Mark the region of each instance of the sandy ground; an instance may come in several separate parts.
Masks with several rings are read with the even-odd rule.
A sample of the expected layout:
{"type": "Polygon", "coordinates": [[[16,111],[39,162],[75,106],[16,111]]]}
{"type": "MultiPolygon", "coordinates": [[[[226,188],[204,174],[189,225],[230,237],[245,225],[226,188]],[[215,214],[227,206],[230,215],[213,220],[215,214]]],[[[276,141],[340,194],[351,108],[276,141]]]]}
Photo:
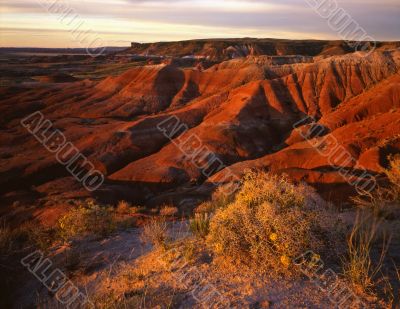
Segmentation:
{"type": "MultiPolygon", "coordinates": [[[[159,261],[160,255],[148,245],[143,244],[141,240],[141,228],[124,231],[102,240],[92,238],[77,241],[72,244],[73,248],[66,246],[53,248],[48,256],[53,263],[53,267],[59,266],[67,275],[69,279],[91,298],[95,294],[118,293],[125,289],[132,290],[133,282],[126,282],[124,278],[127,272],[134,273],[140,271],[146,278],[148,286],[152,288],[153,293],[149,292],[147,304],[140,305],[141,308],[166,308],[154,304],[162,293],[168,294],[172,291],[173,297],[172,308],[335,308],[329,300],[310,280],[303,278],[293,280],[283,279],[273,279],[267,275],[263,276],[248,275],[244,273],[226,270],[220,271],[219,266],[206,257],[178,268],[168,268],[159,261]],[[200,288],[215,289],[216,292],[212,299],[201,300],[194,291],[200,288]]],[[[29,274],[28,279],[20,289],[20,294],[18,308],[28,308],[33,305],[33,301],[38,300],[40,308],[62,308],[45,288],[34,276],[29,274]]],[[[170,230],[170,237],[178,242],[183,238],[193,239],[188,231],[187,221],[172,223],[170,230]]],[[[132,308],[136,306],[128,303],[123,307],[132,308]]]]}
{"type": "MultiPolygon", "coordinates": [[[[94,289],[105,273],[111,276],[123,265],[132,263],[140,257],[145,255],[152,249],[150,245],[144,244],[141,239],[142,228],[133,228],[127,230],[118,232],[108,238],[102,239],[91,237],[83,239],[77,240],[68,245],[58,246],[52,248],[46,257],[50,259],[53,264],[52,269],[60,268],[67,275],[70,280],[79,287],[81,291],[89,292],[94,289]],[[76,263],[80,265],[73,265],[76,263]]],[[[27,279],[20,287],[18,301],[16,308],[26,308],[32,306],[37,299],[46,304],[45,307],[50,306],[49,308],[57,308],[57,302],[47,298],[52,295],[48,293],[47,288],[32,275],[28,274],[27,279]]],[[[171,238],[175,240],[189,236],[188,230],[187,221],[179,222],[173,223],[169,231],[171,238]]]]}

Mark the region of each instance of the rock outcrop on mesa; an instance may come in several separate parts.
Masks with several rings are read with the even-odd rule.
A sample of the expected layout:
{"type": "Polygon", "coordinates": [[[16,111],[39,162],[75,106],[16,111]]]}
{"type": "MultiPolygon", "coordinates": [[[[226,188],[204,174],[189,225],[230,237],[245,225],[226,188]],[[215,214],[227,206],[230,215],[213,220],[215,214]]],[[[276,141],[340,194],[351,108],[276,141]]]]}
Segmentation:
{"type": "MultiPolygon", "coordinates": [[[[132,47],[122,53],[145,56],[174,57],[182,57],[200,59],[205,59],[219,61],[250,56],[259,56],[263,55],[274,56],[299,55],[308,56],[326,56],[341,55],[354,52],[354,47],[345,41],[301,40],[267,39],[245,38],[240,38],[236,39],[214,39],[194,40],[171,42],[143,43],[132,43],[132,47]]],[[[360,44],[353,44],[360,49],[365,49],[370,50],[375,47],[381,50],[393,49],[400,47],[399,42],[376,42],[376,44],[367,42],[363,42],[360,44]]]]}

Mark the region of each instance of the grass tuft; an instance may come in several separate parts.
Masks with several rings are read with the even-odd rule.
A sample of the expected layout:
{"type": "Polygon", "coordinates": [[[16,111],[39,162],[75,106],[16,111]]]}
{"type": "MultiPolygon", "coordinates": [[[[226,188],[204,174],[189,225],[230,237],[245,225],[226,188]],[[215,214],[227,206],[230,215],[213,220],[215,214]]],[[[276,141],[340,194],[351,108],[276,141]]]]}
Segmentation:
{"type": "Polygon", "coordinates": [[[178,212],[179,211],[178,208],[172,205],[164,205],[160,210],[160,215],[163,216],[167,217],[171,217],[175,216],[178,212]]]}
{"type": "Polygon", "coordinates": [[[194,235],[204,238],[208,235],[209,231],[210,221],[210,215],[206,213],[196,213],[194,218],[190,219],[189,223],[190,229],[194,235]]]}
{"type": "Polygon", "coordinates": [[[383,219],[377,217],[372,215],[368,212],[359,212],[357,216],[348,240],[348,253],[347,257],[344,261],[343,267],[344,273],[348,280],[356,287],[367,293],[372,293],[375,286],[375,282],[382,268],[383,264],[390,242],[390,238],[384,237],[383,241],[383,245],[378,259],[375,262],[372,255],[373,253],[373,248],[379,237],[380,226],[381,226],[383,219]]]}
{"type": "Polygon", "coordinates": [[[152,218],[143,228],[141,237],[143,242],[147,243],[151,243],[155,248],[160,249],[165,249],[169,238],[168,235],[168,225],[164,217],[158,218],[152,218]]]}

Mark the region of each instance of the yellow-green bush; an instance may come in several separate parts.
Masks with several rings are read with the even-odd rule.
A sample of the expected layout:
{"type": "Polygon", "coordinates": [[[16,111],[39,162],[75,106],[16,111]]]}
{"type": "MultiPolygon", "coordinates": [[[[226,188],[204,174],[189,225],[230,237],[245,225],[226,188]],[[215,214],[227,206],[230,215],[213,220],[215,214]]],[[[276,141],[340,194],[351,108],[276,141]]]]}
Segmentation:
{"type": "Polygon", "coordinates": [[[209,234],[207,238],[207,242],[215,254],[219,255],[236,263],[257,267],[258,270],[274,270],[278,272],[286,272],[291,268],[292,260],[308,250],[319,252],[323,248],[324,230],[319,224],[322,219],[316,206],[312,190],[303,185],[294,185],[284,176],[273,175],[260,171],[250,171],[244,176],[241,188],[236,195],[235,200],[225,208],[218,210],[211,220],[209,234]]]}
{"type": "Polygon", "coordinates": [[[91,234],[106,236],[115,230],[114,212],[112,208],[108,207],[102,207],[96,204],[92,201],[88,201],[81,204],[76,208],[73,209],[59,219],[58,224],[58,234],[62,239],[67,240],[79,236],[83,236],[91,234]]]}

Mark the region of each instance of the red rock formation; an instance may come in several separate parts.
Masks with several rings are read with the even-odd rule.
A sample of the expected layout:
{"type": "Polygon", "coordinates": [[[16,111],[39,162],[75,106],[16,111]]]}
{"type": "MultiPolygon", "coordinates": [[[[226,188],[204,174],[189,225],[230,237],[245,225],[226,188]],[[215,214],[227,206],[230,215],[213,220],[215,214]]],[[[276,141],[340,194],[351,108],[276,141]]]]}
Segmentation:
{"type": "MultiPolygon", "coordinates": [[[[51,182],[64,183],[65,191],[78,189],[62,179],[70,176],[63,166],[19,124],[20,119],[38,109],[59,128],[72,143],[107,177],[107,181],[96,194],[117,199],[124,195],[133,200],[148,201],[167,190],[169,195],[181,196],[189,186],[218,179],[219,174],[207,179],[199,168],[176,146],[195,136],[207,150],[238,176],[247,168],[260,167],[287,173],[298,179],[303,179],[326,191],[346,183],[329,161],[298,133],[307,126],[294,130],[293,125],[307,115],[315,117],[325,130],[315,137],[316,142],[332,135],[355,159],[344,166],[353,170],[363,167],[375,174],[385,162],[385,155],[400,151],[400,79],[399,74],[400,54],[398,50],[378,51],[367,56],[361,53],[309,58],[296,56],[273,58],[265,56],[253,56],[225,61],[205,70],[180,67],[174,63],[168,64],[138,66],[116,77],[110,77],[98,82],[88,80],[49,87],[45,85],[18,89],[3,89],[0,110],[2,114],[0,137],[1,144],[0,181],[4,200],[13,201],[8,192],[22,190],[41,195],[50,194],[51,182]],[[189,129],[172,143],[156,126],[172,115],[178,117],[189,129]],[[41,191],[31,185],[41,186],[41,191]]],[[[251,46],[245,49],[256,55],[256,48],[251,46]]],[[[327,48],[323,52],[338,54],[327,48]]]]}

